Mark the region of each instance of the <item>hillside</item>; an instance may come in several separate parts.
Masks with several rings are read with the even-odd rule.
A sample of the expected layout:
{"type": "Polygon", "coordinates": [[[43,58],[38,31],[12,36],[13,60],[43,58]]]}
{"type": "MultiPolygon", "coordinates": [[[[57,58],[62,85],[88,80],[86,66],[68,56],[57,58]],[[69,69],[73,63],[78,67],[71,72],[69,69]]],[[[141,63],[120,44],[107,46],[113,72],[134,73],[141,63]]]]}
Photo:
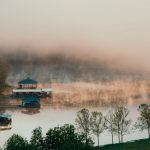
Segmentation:
{"type": "Polygon", "coordinates": [[[146,139],[143,140],[140,140],[132,142],[128,142],[123,144],[121,144],[107,145],[98,149],[97,147],[97,150],[150,150],[150,140],[146,139]]]}

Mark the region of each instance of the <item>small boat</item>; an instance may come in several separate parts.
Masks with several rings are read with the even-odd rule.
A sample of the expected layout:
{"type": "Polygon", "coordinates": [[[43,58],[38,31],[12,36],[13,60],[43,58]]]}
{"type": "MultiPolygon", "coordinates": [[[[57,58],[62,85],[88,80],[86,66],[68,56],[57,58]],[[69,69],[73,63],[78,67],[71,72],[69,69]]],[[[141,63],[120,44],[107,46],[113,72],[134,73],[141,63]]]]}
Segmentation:
{"type": "Polygon", "coordinates": [[[2,113],[4,114],[0,114],[0,126],[6,127],[7,126],[11,126],[12,120],[11,116],[12,117],[10,114],[6,114],[2,113]]]}
{"type": "Polygon", "coordinates": [[[6,129],[6,127],[2,127],[1,129],[0,127],[0,131],[2,131],[11,130],[12,128],[11,127],[7,127],[6,129]]]}

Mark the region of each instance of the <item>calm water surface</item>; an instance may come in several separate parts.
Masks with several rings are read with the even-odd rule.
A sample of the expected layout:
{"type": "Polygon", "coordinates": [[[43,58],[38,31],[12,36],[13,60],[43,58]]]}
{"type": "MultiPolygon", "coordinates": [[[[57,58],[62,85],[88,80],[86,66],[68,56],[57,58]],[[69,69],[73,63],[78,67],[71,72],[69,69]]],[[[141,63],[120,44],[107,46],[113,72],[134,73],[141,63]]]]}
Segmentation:
{"type": "MultiPolygon", "coordinates": [[[[0,131],[0,147],[1,145],[2,147],[9,137],[15,133],[27,138],[28,139],[30,139],[32,132],[32,130],[39,126],[41,126],[43,130],[43,134],[45,134],[48,130],[50,128],[63,125],[67,123],[74,124],[75,126],[75,122],[76,114],[81,108],[71,108],[66,107],[62,108],[58,108],[50,106],[45,106],[47,107],[42,107],[40,110],[34,109],[11,108],[7,108],[5,109],[5,113],[13,114],[12,115],[12,129],[10,130],[4,131],[0,131]]],[[[131,131],[131,133],[127,135],[125,135],[124,140],[126,141],[144,138],[147,138],[147,133],[146,131],[142,132],[143,133],[137,131],[135,132],[131,131]]],[[[102,145],[105,144],[110,144],[111,142],[111,136],[107,131],[101,135],[100,142],[102,145]]],[[[133,105],[128,107],[130,111],[130,117],[134,120],[133,122],[137,119],[138,115],[137,109],[139,105],[133,105]]],[[[91,112],[92,111],[94,110],[101,111],[105,114],[107,111],[107,109],[97,108],[89,108],[91,112]]],[[[116,136],[115,142],[117,142],[117,138],[116,136]]]]}

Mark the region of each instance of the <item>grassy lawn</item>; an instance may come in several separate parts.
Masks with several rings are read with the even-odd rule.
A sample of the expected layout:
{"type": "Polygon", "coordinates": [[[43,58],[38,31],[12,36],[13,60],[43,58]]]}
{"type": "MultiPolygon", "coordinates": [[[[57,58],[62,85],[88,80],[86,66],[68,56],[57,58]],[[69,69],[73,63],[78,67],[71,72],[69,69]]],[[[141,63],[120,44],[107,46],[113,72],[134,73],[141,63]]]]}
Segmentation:
{"type": "Polygon", "coordinates": [[[95,150],[150,150],[150,140],[149,139],[145,139],[143,140],[138,140],[133,142],[129,142],[122,144],[107,145],[104,146],[100,148],[96,148],[95,150]]]}

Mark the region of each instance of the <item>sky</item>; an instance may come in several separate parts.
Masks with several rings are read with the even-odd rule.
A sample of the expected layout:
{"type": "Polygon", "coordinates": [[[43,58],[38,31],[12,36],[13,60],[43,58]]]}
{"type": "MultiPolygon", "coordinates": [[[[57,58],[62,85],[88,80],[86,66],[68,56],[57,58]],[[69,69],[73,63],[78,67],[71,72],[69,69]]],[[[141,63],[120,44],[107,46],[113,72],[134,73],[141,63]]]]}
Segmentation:
{"type": "Polygon", "coordinates": [[[87,57],[108,58],[117,59],[132,66],[136,65],[138,67],[149,69],[150,57],[150,0],[0,0],[0,47],[9,49],[10,50],[19,48],[32,49],[38,52],[47,53],[55,51],[59,51],[63,53],[73,53],[87,57]]]}

